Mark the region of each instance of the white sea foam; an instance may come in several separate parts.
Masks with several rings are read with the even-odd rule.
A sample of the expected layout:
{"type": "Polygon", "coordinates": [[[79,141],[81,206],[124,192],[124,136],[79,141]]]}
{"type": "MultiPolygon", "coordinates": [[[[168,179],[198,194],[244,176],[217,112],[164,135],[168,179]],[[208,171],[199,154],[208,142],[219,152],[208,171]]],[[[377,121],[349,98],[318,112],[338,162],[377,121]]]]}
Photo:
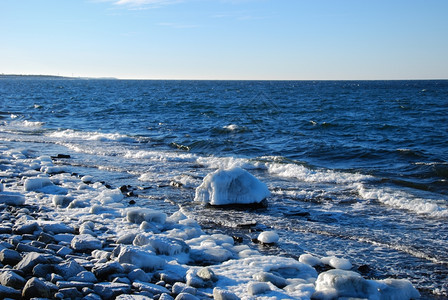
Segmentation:
{"type": "Polygon", "coordinates": [[[358,173],[354,173],[338,172],[331,170],[312,170],[302,165],[294,164],[266,163],[269,173],[278,176],[288,178],[294,178],[301,181],[308,182],[314,182],[331,183],[342,184],[353,183],[362,181],[372,179],[372,177],[367,175],[363,175],[358,173]]]}
{"type": "Polygon", "coordinates": [[[400,190],[395,190],[384,188],[380,189],[376,188],[369,188],[362,184],[358,184],[358,190],[359,194],[363,199],[370,200],[375,200],[394,208],[403,209],[414,212],[418,214],[423,214],[435,217],[448,217],[448,208],[446,204],[446,200],[433,200],[429,198],[419,198],[404,191],[400,190]]]}
{"type": "Polygon", "coordinates": [[[169,162],[167,161],[174,162],[194,162],[197,158],[197,156],[193,154],[180,152],[162,151],[156,151],[136,150],[138,151],[132,150],[128,150],[124,156],[125,158],[142,159],[146,159],[154,161],[169,162]]]}
{"type": "Polygon", "coordinates": [[[126,141],[130,142],[134,141],[134,139],[126,135],[115,133],[90,132],[84,131],[77,131],[70,129],[65,129],[67,130],[55,131],[47,134],[48,137],[61,139],[65,141],[74,139],[78,140],[97,141],[121,141],[126,142],[126,141]]]}

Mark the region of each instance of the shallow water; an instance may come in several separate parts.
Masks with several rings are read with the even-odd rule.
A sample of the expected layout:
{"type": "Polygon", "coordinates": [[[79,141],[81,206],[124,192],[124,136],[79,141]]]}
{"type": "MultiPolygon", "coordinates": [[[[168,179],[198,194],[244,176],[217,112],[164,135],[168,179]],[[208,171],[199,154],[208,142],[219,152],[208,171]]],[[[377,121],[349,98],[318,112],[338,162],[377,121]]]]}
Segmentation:
{"type": "Polygon", "coordinates": [[[335,255],[350,259],[356,268],[362,266],[366,277],[379,278],[388,277],[409,278],[422,292],[447,296],[448,254],[448,185],[446,181],[448,173],[447,147],[448,143],[448,81],[326,81],[310,82],[201,81],[50,80],[1,77],[0,82],[0,142],[3,146],[27,150],[27,155],[67,153],[72,158],[59,160],[74,172],[90,174],[115,186],[128,185],[145,188],[137,191],[136,205],[155,207],[173,211],[179,206],[210,230],[240,235],[248,242],[258,230],[273,228],[281,235],[278,246],[261,250],[296,257],[305,252],[322,256],[335,255]],[[241,166],[267,184],[272,193],[267,210],[217,210],[193,203],[195,189],[206,174],[218,167],[241,166]]]}

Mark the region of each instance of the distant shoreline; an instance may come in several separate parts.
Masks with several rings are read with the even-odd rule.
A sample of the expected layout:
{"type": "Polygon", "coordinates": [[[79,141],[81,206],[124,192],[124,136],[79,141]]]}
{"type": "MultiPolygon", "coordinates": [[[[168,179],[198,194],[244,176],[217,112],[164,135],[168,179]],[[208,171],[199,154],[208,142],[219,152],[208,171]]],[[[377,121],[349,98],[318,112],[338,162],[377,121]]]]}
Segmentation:
{"type": "Polygon", "coordinates": [[[144,79],[121,78],[111,77],[75,77],[55,75],[31,74],[0,74],[0,79],[31,79],[54,80],[115,80],[148,81],[288,81],[295,82],[293,81],[302,82],[306,81],[309,82],[321,82],[342,81],[353,82],[376,81],[444,81],[448,80],[448,78],[420,79],[283,79],[285,80],[277,79],[162,79],[164,78],[156,79],[152,78],[144,79]]]}

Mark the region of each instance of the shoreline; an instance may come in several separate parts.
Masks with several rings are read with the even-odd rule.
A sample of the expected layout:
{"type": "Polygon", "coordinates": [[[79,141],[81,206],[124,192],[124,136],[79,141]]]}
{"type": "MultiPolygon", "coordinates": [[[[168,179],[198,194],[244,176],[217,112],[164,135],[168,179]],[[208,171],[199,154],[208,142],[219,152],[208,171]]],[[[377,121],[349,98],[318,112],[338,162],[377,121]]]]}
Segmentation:
{"type": "MultiPolygon", "coordinates": [[[[140,296],[138,299],[188,297],[178,299],[252,299],[256,298],[325,299],[340,292],[337,287],[331,287],[321,275],[325,273],[332,278],[351,280],[368,289],[382,287],[392,293],[402,293],[406,300],[417,293],[408,280],[396,280],[392,282],[367,280],[351,270],[351,263],[343,258],[332,257],[318,258],[308,254],[297,259],[286,257],[264,255],[226,234],[207,234],[195,220],[189,218],[180,210],[169,216],[161,211],[136,207],[128,202],[125,189],[113,188],[104,183],[94,182],[92,176],[72,174],[70,168],[54,162],[64,157],[32,156],[24,151],[12,150],[1,145],[2,189],[0,196],[0,207],[2,211],[2,234],[1,251],[15,255],[15,260],[4,260],[0,277],[15,278],[13,283],[2,278],[2,286],[11,288],[9,297],[27,297],[33,293],[35,297],[63,298],[104,299],[125,299],[126,295],[140,296]]],[[[353,286],[353,296],[360,296],[357,286],[353,286]]]]}

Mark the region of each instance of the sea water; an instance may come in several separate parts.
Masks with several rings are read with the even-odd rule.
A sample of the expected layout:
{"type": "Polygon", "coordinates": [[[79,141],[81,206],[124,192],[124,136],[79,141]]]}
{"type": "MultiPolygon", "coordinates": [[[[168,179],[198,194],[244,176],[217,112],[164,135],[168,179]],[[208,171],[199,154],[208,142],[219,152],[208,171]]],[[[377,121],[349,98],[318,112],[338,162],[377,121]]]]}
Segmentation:
{"type": "Polygon", "coordinates": [[[318,256],[335,256],[349,259],[357,271],[367,278],[407,278],[426,295],[445,297],[448,292],[448,134],[448,81],[162,81],[99,80],[0,76],[0,145],[4,148],[22,149],[30,156],[66,154],[71,157],[59,160],[60,166],[74,173],[86,174],[116,187],[127,185],[139,188],[134,197],[137,207],[154,208],[172,212],[179,209],[198,221],[208,231],[242,236],[245,242],[270,254],[295,257],[308,253],[318,256]],[[215,209],[193,202],[195,191],[206,175],[219,168],[242,167],[267,185],[271,193],[266,209],[215,209]],[[272,230],[278,234],[279,240],[275,247],[263,247],[248,242],[259,234],[259,230],[272,230]]]}

